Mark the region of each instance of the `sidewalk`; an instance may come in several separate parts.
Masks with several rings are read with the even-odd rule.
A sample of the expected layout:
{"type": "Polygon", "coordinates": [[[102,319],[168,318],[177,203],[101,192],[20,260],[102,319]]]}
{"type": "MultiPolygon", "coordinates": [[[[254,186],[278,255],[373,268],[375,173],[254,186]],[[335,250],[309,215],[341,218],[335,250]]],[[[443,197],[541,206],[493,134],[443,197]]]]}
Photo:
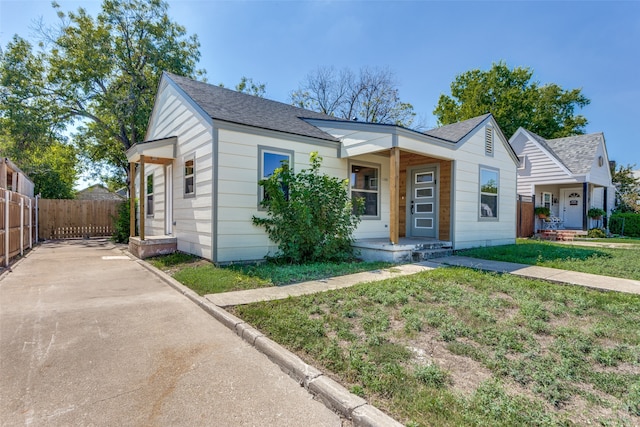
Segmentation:
{"type": "Polygon", "coordinates": [[[640,281],[585,273],[552,268],[497,261],[486,260],[474,258],[458,256],[453,256],[434,260],[431,261],[444,265],[467,267],[487,271],[491,271],[501,273],[507,273],[528,278],[540,279],[562,284],[568,284],[582,286],[590,288],[608,291],[615,291],[636,294],[640,294],[640,281]]]}
{"type": "Polygon", "coordinates": [[[285,299],[291,296],[298,296],[348,287],[361,283],[382,280],[425,271],[444,266],[458,266],[502,273],[507,273],[528,278],[540,279],[562,284],[577,285],[601,290],[640,294],[640,281],[537,266],[472,258],[459,256],[450,256],[413,264],[400,265],[387,269],[336,277],[325,280],[319,280],[284,286],[204,295],[207,300],[220,307],[247,304],[263,301],[285,299]]]}

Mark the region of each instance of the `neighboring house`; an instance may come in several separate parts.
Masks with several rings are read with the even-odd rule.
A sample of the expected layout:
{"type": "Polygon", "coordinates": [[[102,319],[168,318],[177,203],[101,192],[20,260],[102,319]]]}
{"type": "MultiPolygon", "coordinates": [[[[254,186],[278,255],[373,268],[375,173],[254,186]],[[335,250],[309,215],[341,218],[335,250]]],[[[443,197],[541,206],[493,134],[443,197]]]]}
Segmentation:
{"type": "Polygon", "coordinates": [[[26,196],[30,198],[34,198],[34,183],[12,162],[7,158],[0,158],[0,189],[6,189],[26,196]]]}
{"type": "Polygon", "coordinates": [[[594,220],[587,217],[587,211],[592,207],[604,209],[608,216],[614,207],[615,191],[612,181],[604,135],[599,133],[547,140],[523,128],[519,128],[510,139],[510,143],[520,160],[518,171],[518,195],[535,196],[535,206],[548,206],[551,210],[551,215],[560,218],[565,229],[585,230],[603,225],[602,221],[594,220]]]}
{"type": "Polygon", "coordinates": [[[96,184],[91,186],[84,189],[80,190],[76,193],[76,199],[81,200],[118,200],[122,201],[126,198],[119,194],[112,192],[107,188],[100,184],[96,184]]]}
{"type": "Polygon", "coordinates": [[[263,229],[252,224],[252,217],[266,214],[259,205],[264,193],[257,181],[270,175],[282,160],[287,160],[295,172],[308,167],[310,153],[316,151],[323,157],[322,172],[349,180],[351,195],[365,199],[365,212],[354,236],[360,242],[371,240],[394,244],[407,237],[449,242],[454,249],[514,243],[516,230],[516,171],[518,159],[490,114],[422,133],[397,126],[344,120],[170,74],[164,73],[160,82],[145,141],[130,148],[126,154],[137,174],[131,178],[131,192],[140,200],[140,237],[131,239],[133,246],[156,238],[167,244],[174,238],[179,250],[198,255],[218,263],[258,260],[278,250],[263,229]]]}

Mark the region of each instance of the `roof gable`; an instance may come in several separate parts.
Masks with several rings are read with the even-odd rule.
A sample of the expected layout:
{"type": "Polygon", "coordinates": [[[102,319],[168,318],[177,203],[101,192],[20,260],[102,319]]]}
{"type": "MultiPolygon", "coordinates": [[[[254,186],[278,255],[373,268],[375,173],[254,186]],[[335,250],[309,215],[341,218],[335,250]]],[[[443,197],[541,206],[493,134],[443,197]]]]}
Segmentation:
{"type": "Polygon", "coordinates": [[[324,114],[296,107],[283,103],[238,92],[228,89],[165,72],[163,76],[171,81],[200,107],[212,119],[304,136],[338,142],[335,138],[303,120],[305,118],[314,118],[328,120],[342,120],[324,114]]]}
{"type": "Polygon", "coordinates": [[[491,115],[490,113],[466,120],[432,129],[424,132],[424,134],[430,136],[447,141],[448,142],[457,143],[470,133],[486,119],[491,115]]]}

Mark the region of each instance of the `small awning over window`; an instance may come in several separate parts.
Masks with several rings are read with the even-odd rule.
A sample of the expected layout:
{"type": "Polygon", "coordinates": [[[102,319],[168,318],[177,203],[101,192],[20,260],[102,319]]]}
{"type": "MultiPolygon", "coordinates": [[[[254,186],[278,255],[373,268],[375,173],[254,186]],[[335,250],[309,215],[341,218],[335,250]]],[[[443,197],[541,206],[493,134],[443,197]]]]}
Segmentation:
{"type": "Polygon", "coordinates": [[[177,138],[175,135],[171,137],[143,142],[133,145],[127,152],[127,158],[129,163],[139,163],[141,156],[144,156],[145,163],[158,163],[162,164],[171,163],[175,158],[177,138]]]}

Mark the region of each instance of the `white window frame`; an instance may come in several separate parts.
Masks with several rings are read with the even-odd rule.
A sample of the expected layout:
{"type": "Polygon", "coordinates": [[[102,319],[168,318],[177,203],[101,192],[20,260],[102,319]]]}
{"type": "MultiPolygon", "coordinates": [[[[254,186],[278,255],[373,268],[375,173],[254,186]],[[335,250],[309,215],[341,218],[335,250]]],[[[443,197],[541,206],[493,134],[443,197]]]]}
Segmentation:
{"type": "Polygon", "coordinates": [[[154,188],[155,184],[154,179],[154,173],[152,172],[147,174],[145,178],[146,192],[145,196],[146,200],[146,206],[145,217],[154,217],[154,188]]]}
{"type": "Polygon", "coordinates": [[[258,210],[265,211],[266,209],[260,205],[264,199],[264,188],[258,183],[262,180],[267,178],[264,171],[264,154],[271,154],[282,155],[289,158],[288,162],[290,170],[293,171],[294,165],[294,157],[295,151],[267,146],[258,146],[258,165],[257,172],[258,170],[257,182],[258,210]]]}
{"type": "Polygon", "coordinates": [[[196,166],[195,155],[190,156],[184,159],[184,164],[183,171],[184,175],[183,182],[184,186],[183,193],[184,198],[192,198],[196,197],[196,166]],[[192,161],[191,174],[187,174],[187,163],[192,161]],[[187,182],[188,179],[192,179],[192,191],[189,192],[187,182]]]}
{"type": "Polygon", "coordinates": [[[357,162],[349,162],[348,166],[349,186],[350,194],[353,200],[353,192],[363,193],[376,194],[376,215],[367,215],[363,214],[359,217],[363,220],[379,220],[380,218],[381,203],[380,198],[380,188],[379,184],[381,181],[381,165],[373,163],[355,161],[357,162]],[[375,183],[377,190],[357,188],[353,186],[354,183],[352,178],[353,168],[358,166],[364,168],[370,168],[375,169],[377,173],[375,178],[369,178],[369,183],[375,183]]]}
{"type": "Polygon", "coordinates": [[[479,221],[498,221],[499,217],[500,203],[499,204],[500,196],[500,170],[492,167],[480,165],[479,168],[479,179],[478,188],[479,192],[478,205],[478,217],[479,221]],[[496,184],[497,188],[495,194],[482,191],[483,182],[482,181],[482,175],[483,171],[485,171],[496,174],[496,184]],[[489,197],[496,197],[496,202],[495,200],[496,211],[493,216],[482,216],[482,196],[489,197]]]}

